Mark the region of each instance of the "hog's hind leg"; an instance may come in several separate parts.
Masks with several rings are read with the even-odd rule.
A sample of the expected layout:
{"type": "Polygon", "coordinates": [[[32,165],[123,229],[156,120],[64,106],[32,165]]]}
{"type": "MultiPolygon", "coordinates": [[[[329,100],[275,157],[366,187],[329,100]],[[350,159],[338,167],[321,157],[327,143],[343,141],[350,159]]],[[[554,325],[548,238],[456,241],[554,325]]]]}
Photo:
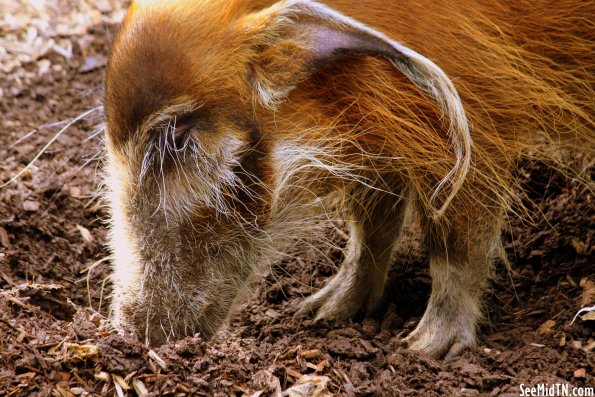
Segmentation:
{"type": "Polygon", "coordinates": [[[439,224],[430,219],[422,220],[425,241],[429,254],[432,291],[426,310],[418,326],[405,339],[411,349],[437,357],[445,355],[448,359],[458,355],[466,348],[476,344],[476,328],[481,315],[481,299],[491,274],[494,261],[501,252],[500,232],[502,215],[500,211],[480,207],[472,208],[464,205],[464,199],[459,202],[453,202],[446,215],[445,221],[439,224]]]}

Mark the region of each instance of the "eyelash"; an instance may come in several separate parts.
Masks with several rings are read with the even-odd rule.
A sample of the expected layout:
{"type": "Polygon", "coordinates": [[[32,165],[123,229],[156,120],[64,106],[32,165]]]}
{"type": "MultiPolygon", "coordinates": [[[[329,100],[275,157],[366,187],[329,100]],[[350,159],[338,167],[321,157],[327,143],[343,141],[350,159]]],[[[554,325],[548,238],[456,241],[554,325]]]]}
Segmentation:
{"type": "Polygon", "coordinates": [[[184,150],[187,146],[192,134],[193,130],[194,130],[193,126],[186,125],[182,124],[181,127],[176,127],[175,117],[174,120],[174,124],[166,127],[163,133],[165,136],[165,141],[166,145],[170,144],[174,151],[180,151],[184,150]]]}

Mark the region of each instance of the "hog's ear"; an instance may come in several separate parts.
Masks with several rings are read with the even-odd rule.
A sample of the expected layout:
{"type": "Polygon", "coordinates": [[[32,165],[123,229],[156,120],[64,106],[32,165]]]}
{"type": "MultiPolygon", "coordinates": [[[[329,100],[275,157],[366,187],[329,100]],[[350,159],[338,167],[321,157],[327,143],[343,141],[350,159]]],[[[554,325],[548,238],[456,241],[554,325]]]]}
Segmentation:
{"type": "Polygon", "coordinates": [[[386,58],[413,83],[435,100],[448,118],[450,123],[450,134],[456,159],[456,164],[449,174],[445,177],[435,191],[435,197],[445,184],[450,184],[451,192],[434,215],[440,216],[456,192],[461,186],[470,165],[470,156],[472,142],[464,109],[458,94],[452,82],[440,67],[422,55],[358,21],[315,1],[301,0],[282,1],[259,13],[258,21],[269,20],[264,30],[267,34],[261,53],[252,68],[252,84],[261,102],[266,106],[273,107],[287,96],[292,89],[317,67],[337,61],[346,56],[365,55],[386,58]]]}

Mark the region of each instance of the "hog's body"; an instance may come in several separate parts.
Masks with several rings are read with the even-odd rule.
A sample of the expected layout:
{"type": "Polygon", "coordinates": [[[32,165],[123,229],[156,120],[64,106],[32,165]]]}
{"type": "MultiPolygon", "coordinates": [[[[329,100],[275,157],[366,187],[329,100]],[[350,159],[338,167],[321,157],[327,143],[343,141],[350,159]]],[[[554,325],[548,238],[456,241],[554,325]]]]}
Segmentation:
{"type": "Polygon", "coordinates": [[[372,0],[357,2],[334,0],[323,5],[312,1],[176,0],[134,2],[115,43],[106,78],[107,155],[106,180],[111,211],[111,243],[114,267],[113,320],[116,325],[133,328],[154,345],[198,332],[210,337],[223,322],[239,289],[259,266],[267,263],[289,241],[314,231],[328,212],[330,199],[349,222],[351,233],[345,262],[330,283],[303,304],[319,317],[349,318],[361,310],[371,311],[383,293],[392,248],[397,241],[406,205],[412,206],[419,216],[430,257],[432,293],[425,316],[408,338],[411,348],[438,356],[474,344],[481,297],[496,257],[501,253],[500,229],[509,202],[513,167],[522,153],[547,153],[539,143],[573,145],[592,148],[593,54],[592,32],[593,10],[578,0],[525,2],[472,1],[459,5],[424,0],[391,2],[372,0]]]}

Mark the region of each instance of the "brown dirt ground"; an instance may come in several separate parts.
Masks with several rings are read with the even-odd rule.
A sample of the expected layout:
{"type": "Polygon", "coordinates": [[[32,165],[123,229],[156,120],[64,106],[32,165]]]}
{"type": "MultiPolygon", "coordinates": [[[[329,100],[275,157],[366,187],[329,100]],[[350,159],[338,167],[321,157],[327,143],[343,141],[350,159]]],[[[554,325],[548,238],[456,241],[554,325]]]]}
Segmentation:
{"type": "MultiPolygon", "coordinates": [[[[100,120],[98,111],[63,134],[21,179],[0,191],[0,396],[136,395],[146,388],[151,395],[192,395],[277,396],[306,374],[328,376],[328,393],[341,396],[456,395],[518,396],[520,384],[557,383],[594,387],[595,322],[579,320],[569,325],[580,306],[593,303],[594,224],[593,197],[585,187],[536,162],[523,163],[519,170],[520,183],[527,192],[523,200],[535,221],[524,222],[511,215],[503,236],[512,270],[500,266],[485,305],[487,320],[482,328],[479,346],[448,362],[413,354],[399,345],[399,338],[411,330],[422,313],[431,288],[424,251],[413,236],[395,259],[384,303],[376,316],[348,323],[316,323],[293,319],[291,305],[322,286],[334,272],[342,254],[331,250],[306,248],[274,268],[271,274],[255,282],[253,292],[230,319],[230,326],[208,344],[197,336],[151,351],[136,340],[110,332],[103,321],[109,298],[108,263],[93,264],[105,257],[105,211],[97,194],[99,179],[101,135],[93,136],[94,127],[100,120]]],[[[42,128],[20,142],[27,132],[49,123],[67,119],[99,105],[103,69],[81,72],[84,59],[76,52],[69,62],[50,54],[51,63],[62,66],[24,83],[19,94],[0,97],[0,181],[6,181],[32,158],[60,127],[42,128]]],[[[105,56],[112,27],[101,26],[89,31],[96,38],[91,52],[105,56]]],[[[0,87],[8,94],[14,82],[0,78],[0,87]]]]}

